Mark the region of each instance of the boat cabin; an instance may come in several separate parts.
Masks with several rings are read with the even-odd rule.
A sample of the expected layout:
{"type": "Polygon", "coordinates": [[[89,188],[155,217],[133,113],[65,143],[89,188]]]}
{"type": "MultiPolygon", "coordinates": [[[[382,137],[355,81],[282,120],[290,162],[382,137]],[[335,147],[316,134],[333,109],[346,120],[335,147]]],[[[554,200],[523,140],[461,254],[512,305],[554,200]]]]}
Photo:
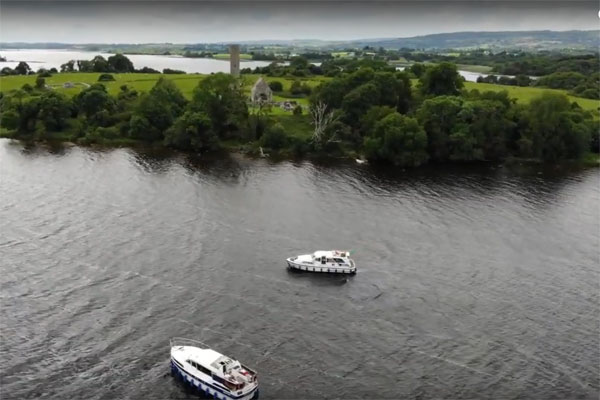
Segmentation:
{"type": "Polygon", "coordinates": [[[345,251],[337,251],[316,251],[312,256],[312,260],[314,264],[319,264],[319,263],[323,265],[327,264],[331,264],[341,266],[350,266],[349,252],[345,251]]]}
{"type": "Polygon", "coordinates": [[[237,391],[241,390],[249,383],[256,382],[256,373],[243,365],[239,362],[212,350],[208,349],[197,349],[201,351],[190,351],[186,360],[187,363],[193,367],[199,372],[212,378],[213,381],[226,387],[232,391],[237,391]]]}

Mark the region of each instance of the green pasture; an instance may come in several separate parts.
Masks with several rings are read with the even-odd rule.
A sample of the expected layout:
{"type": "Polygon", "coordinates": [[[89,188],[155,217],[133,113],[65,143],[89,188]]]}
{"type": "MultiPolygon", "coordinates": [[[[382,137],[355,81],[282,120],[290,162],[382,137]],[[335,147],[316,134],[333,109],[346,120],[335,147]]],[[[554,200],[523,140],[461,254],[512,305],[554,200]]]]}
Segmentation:
{"type": "MultiPolygon", "coordinates": [[[[157,79],[162,76],[173,81],[182,92],[186,98],[191,98],[194,88],[208,75],[194,74],[149,74],[125,73],[123,74],[113,74],[115,81],[102,83],[107,87],[110,94],[115,95],[120,91],[120,86],[126,85],[141,92],[148,92],[154,85],[157,79]]],[[[480,91],[490,90],[495,91],[507,90],[511,98],[515,98],[519,103],[529,103],[531,99],[547,92],[554,92],[567,94],[567,90],[540,88],[542,87],[523,87],[485,83],[465,82],[465,88],[469,90],[476,89],[480,91]]],[[[97,82],[99,73],[59,73],[45,79],[47,85],[58,85],[56,90],[73,97],[85,87],[80,85],[74,88],[66,89],[61,87],[65,82],[93,84],[97,82]]],[[[274,100],[279,101],[286,99],[292,99],[303,105],[308,105],[306,97],[294,97],[289,92],[290,86],[296,78],[313,88],[330,79],[322,76],[317,76],[306,78],[282,77],[265,77],[266,82],[279,81],[283,84],[283,92],[274,94],[274,100]]],[[[0,77],[0,92],[6,92],[20,88],[27,83],[34,87],[37,76],[33,75],[26,76],[8,76],[0,77]]],[[[593,111],[598,111],[600,104],[600,100],[582,98],[568,95],[570,100],[578,103],[582,108],[593,111]]],[[[242,75],[244,89],[248,94],[252,86],[261,75],[255,74],[242,75]]],[[[413,87],[417,86],[418,80],[412,80],[413,87]]]]}
{"type": "Polygon", "coordinates": [[[548,92],[560,93],[567,94],[570,101],[578,103],[581,108],[592,111],[597,111],[600,107],[600,100],[577,97],[569,95],[567,90],[543,88],[541,87],[525,87],[471,82],[465,82],[465,88],[469,90],[476,89],[480,91],[500,91],[505,90],[509,93],[509,97],[516,99],[519,103],[529,103],[534,98],[548,92]]]}
{"type": "MultiPolygon", "coordinates": [[[[116,95],[120,90],[121,85],[125,85],[140,92],[148,92],[161,76],[174,82],[176,86],[180,89],[186,98],[191,98],[194,88],[208,75],[194,74],[153,74],[123,73],[121,74],[112,74],[116,81],[101,82],[111,95],[116,95]]],[[[73,97],[86,87],[84,84],[90,85],[98,82],[99,73],[59,73],[45,79],[47,85],[57,86],[53,89],[73,97]],[[77,86],[73,88],[63,88],[62,84],[70,82],[77,86]]],[[[275,100],[280,101],[290,97],[302,104],[307,104],[307,100],[301,97],[297,98],[289,93],[290,86],[296,78],[313,88],[329,78],[321,77],[300,78],[274,77],[263,77],[269,82],[276,80],[282,83],[284,90],[280,93],[275,93],[275,100]]],[[[25,84],[29,84],[34,88],[37,75],[20,76],[8,76],[0,77],[0,92],[7,92],[20,88],[25,84]]],[[[256,74],[242,75],[244,91],[250,93],[251,88],[260,76],[256,74]]]]}

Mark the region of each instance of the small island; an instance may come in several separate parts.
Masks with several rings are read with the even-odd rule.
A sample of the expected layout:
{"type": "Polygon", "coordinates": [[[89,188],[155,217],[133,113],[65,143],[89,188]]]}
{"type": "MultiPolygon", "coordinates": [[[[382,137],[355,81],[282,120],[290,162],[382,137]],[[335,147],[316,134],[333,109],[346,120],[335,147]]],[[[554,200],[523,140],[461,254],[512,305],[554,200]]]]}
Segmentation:
{"type": "MultiPolygon", "coordinates": [[[[577,96],[580,92],[597,99],[598,66],[572,61],[573,68],[588,68],[591,75],[583,80],[577,92],[530,86],[533,81],[522,78],[502,83],[489,77],[478,82],[465,82],[454,63],[442,61],[427,64],[415,62],[403,70],[377,56],[357,58],[333,57],[315,67],[306,57],[293,56],[287,65],[275,61],[266,67],[240,70],[238,46],[230,55],[231,73],[201,75],[166,69],[161,72],[145,67],[138,70],[124,54],[67,62],[59,69],[33,71],[25,62],[2,70],[0,136],[31,141],[50,140],[68,141],[83,144],[124,145],[151,143],[191,152],[205,152],[223,149],[259,155],[344,157],[404,167],[415,167],[428,163],[499,161],[514,159],[548,162],[567,160],[585,161],[596,166],[598,159],[598,102],[577,96]]],[[[565,73],[549,71],[549,75],[538,81],[551,87],[565,73]]]]}

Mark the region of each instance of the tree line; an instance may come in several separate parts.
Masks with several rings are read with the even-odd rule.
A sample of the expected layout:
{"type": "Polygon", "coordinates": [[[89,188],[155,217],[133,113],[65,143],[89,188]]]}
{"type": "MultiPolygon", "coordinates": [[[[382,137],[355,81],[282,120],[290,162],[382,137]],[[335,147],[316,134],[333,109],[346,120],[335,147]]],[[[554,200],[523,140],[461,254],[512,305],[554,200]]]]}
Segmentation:
{"type": "Polygon", "coordinates": [[[207,76],[195,88],[191,99],[187,100],[171,80],[161,76],[149,93],[139,93],[124,84],[116,96],[110,95],[102,83],[95,84],[71,98],[42,86],[24,88],[0,97],[0,124],[2,128],[16,132],[16,136],[38,139],[51,138],[55,132],[69,132],[71,140],[90,143],[124,139],[162,143],[166,146],[189,151],[207,151],[217,149],[224,142],[253,143],[275,150],[284,149],[298,154],[315,153],[339,156],[351,153],[363,154],[371,161],[409,167],[430,163],[496,161],[511,157],[534,158],[551,162],[567,159],[579,159],[588,151],[598,152],[598,120],[563,95],[548,93],[534,99],[528,105],[518,104],[504,92],[465,90],[463,81],[454,64],[442,63],[421,71],[417,87],[411,84],[411,72],[390,71],[361,67],[352,72],[344,72],[311,90],[309,112],[305,115],[301,110],[293,117],[312,121],[312,131],[303,136],[292,135],[280,124],[277,116],[268,114],[268,107],[249,107],[239,80],[227,74],[220,73],[207,76]]]}
{"type": "MultiPolygon", "coordinates": [[[[136,69],[132,61],[127,57],[119,53],[106,58],[100,55],[96,56],[90,60],[71,60],[61,65],[59,71],[63,73],[82,72],[117,73],[161,73],[160,71],[147,67],[136,69]]],[[[27,75],[36,74],[26,62],[19,62],[17,66],[13,69],[5,67],[0,71],[0,75],[4,76],[13,75],[27,75]]],[[[169,74],[185,74],[185,71],[176,70],[165,68],[162,73],[169,74]]],[[[37,74],[54,73],[60,72],[54,68],[47,70],[43,68],[37,71],[37,74]]]]}
{"type": "Polygon", "coordinates": [[[532,100],[528,105],[518,104],[508,97],[508,92],[463,90],[463,82],[454,64],[441,63],[422,71],[417,89],[411,87],[408,73],[377,71],[367,68],[335,78],[319,87],[313,94],[313,104],[327,105],[331,121],[324,129],[319,141],[332,152],[344,146],[361,149],[369,159],[404,166],[417,166],[429,162],[501,160],[511,156],[540,159],[546,161],[581,158],[589,150],[598,151],[598,123],[589,112],[570,102],[565,95],[549,93],[532,100]]]}

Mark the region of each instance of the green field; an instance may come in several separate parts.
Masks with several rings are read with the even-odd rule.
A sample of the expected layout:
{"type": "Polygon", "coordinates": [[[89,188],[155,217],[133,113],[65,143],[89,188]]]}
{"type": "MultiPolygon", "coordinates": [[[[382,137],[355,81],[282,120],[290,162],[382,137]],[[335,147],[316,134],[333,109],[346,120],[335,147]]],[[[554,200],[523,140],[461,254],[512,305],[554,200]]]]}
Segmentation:
{"type": "MultiPolygon", "coordinates": [[[[162,76],[173,81],[182,92],[186,98],[190,98],[196,85],[207,75],[193,74],[139,74],[128,73],[124,74],[113,74],[115,82],[103,82],[110,94],[116,95],[124,84],[141,92],[147,92],[152,88],[158,78],[162,76]]],[[[567,90],[541,88],[537,87],[524,87],[472,82],[465,82],[465,88],[469,90],[474,89],[481,91],[490,90],[497,91],[507,90],[511,98],[515,98],[519,103],[528,103],[533,98],[547,92],[554,92],[567,94],[567,90]]],[[[72,96],[80,92],[84,86],[67,89],[60,87],[65,82],[92,84],[97,82],[99,73],[59,73],[45,79],[48,85],[60,85],[56,90],[72,96]]],[[[307,98],[295,98],[289,94],[290,85],[295,79],[299,79],[313,88],[321,83],[330,79],[322,76],[307,78],[275,77],[264,77],[268,82],[276,80],[283,84],[284,89],[283,93],[275,93],[274,99],[277,101],[292,98],[302,105],[308,105],[307,98]]],[[[6,92],[21,88],[26,82],[35,87],[36,75],[27,76],[12,76],[0,77],[0,92],[6,92]]],[[[572,96],[568,96],[570,100],[578,103],[582,108],[597,112],[600,106],[600,100],[588,99],[572,96]]],[[[244,90],[249,93],[252,86],[260,75],[254,74],[242,75],[244,90]]],[[[412,80],[412,85],[416,87],[418,80],[412,80]]]]}
{"type": "MultiPolygon", "coordinates": [[[[116,95],[120,90],[120,86],[126,85],[139,91],[149,91],[154,85],[157,79],[162,76],[173,81],[182,91],[186,97],[191,97],[193,89],[205,75],[187,74],[150,74],[125,73],[121,74],[112,74],[116,81],[109,82],[102,82],[106,87],[111,95],[116,95]]],[[[48,85],[61,85],[67,82],[91,84],[97,83],[99,73],[59,73],[45,79],[48,85]]],[[[5,92],[15,89],[19,89],[26,83],[35,86],[35,81],[37,77],[33,75],[27,76],[9,76],[0,78],[0,91],[5,92]]],[[[73,96],[80,92],[84,86],[76,86],[78,87],[67,89],[60,87],[55,90],[73,96]]]]}
{"type": "Polygon", "coordinates": [[[476,89],[480,91],[500,91],[505,90],[509,93],[509,97],[517,99],[518,102],[523,103],[529,103],[534,98],[548,92],[567,94],[568,97],[570,101],[578,103],[581,108],[592,111],[597,111],[600,107],[600,100],[590,99],[572,96],[568,94],[566,90],[542,88],[540,87],[525,87],[471,82],[465,82],[465,88],[469,90],[476,89]]]}
{"type": "MultiPolygon", "coordinates": [[[[140,92],[148,92],[154,85],[160,76],[173,81],[187,99],[191,98],[194,88],[208,75],[192,74],[151,74],[125,73],[123,74],[112,74],[116,81],[102,83],[106,86],[109,93],[115,96],[120,90],[120,86],[125,85],[140,92]]],[[[81,83],[90,85],[98,82],[99,73],[60,73],[46,79],[46,85],[59,85],[55,90],[73,96],[79,93],[85,86],[80,84],[73,88],[63,88],[62,84],[69,82],[76,84],[81,83]]],[[[284,90],[281,94],[276,92],[274,99],[280,101],[284,99],[291,98],[302,104],[307,104],[307,98],[295,98],[288,93],[294,79],[299,79],[313,88],[328,78],[320,77],[302,78],[264,77],[268,82],[275,80],[282,82],[284,90]]],[[[35,87],[36,75],[27,76],[12,76],[0,77],[0,92],[6,92],[20,88],[27,83],[35,87]]],[[[242,75],[244,90],[249,93],[252,86],[260,76],[256,74],[242,75]]]]}
{"type": "MultiPolygon", "coordinates": [[[[218,54],[213,54],[212,58],[219,59],[229,60],[230,56],[230,54],[228,53],[216,53],[218,54]]],[[[240,55],[240,59],[246,60],[250,60],[252,59],[252,55],[250,54],[241,53],[240,55]]]]}

